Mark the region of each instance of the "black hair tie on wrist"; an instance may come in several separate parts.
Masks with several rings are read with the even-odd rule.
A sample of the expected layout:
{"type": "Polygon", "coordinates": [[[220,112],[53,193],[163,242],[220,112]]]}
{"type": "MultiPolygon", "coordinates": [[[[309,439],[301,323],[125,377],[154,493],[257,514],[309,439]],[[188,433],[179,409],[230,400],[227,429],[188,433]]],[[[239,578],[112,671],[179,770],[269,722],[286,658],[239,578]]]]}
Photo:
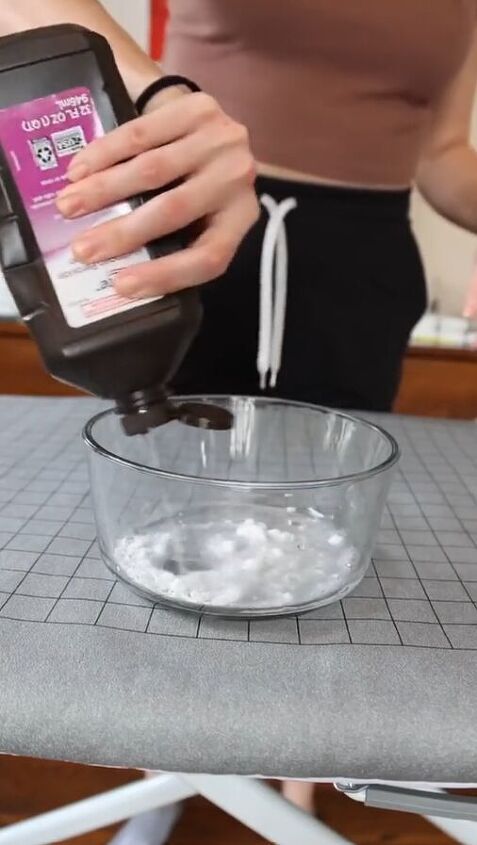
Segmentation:
{"type": "Polygon", "coordinates": [[[167,75],[155,80],[149,85],[146,88],[138,98],[135,104],[136,110],[140,116],[141,115],[149,101],[157,94],[161,91],[170,87],[174,87],[182,85],[188,88],[193,94],[201,91],[200,87],[193,81],[185,77],[178,75],[167,75]]]}

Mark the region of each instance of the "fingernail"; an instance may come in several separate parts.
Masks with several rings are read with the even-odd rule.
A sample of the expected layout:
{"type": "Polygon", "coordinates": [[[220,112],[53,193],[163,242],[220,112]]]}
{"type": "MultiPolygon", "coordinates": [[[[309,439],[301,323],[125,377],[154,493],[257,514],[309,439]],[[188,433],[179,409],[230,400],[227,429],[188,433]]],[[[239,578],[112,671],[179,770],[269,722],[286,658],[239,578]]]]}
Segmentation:
{"type": "Polygon", "coordinates": [[[131,275],[117,277],[114,282],[114,285],[118,293],[125,297],[133,299],[142,298],[140,293],[138,290],[138,278],[132,275],[131,275]]]}
{"type": "Polygon", "coordinates": [[[58,210],[66,217],[73,217],[81,214],[84,210],[83,201],[79,194],[70,193],[63,193],[58,195],[56,202],[58,210]]]}
{"type": "Polygon", "coordinates": [[[72,248],[75,258],[81,262],[88,262],[99,257],[99,251],[95,239],[88,237],[78,238],[73,244],[72,248]]]}
{"type": "Polygon", "coordinates": [[[88,170],[86,165],[80,163],[76,164],[74,162],[67,168],[67,176],[69,180],[74,182],[80,180],[84,178],[88,175],[88,170]]]}

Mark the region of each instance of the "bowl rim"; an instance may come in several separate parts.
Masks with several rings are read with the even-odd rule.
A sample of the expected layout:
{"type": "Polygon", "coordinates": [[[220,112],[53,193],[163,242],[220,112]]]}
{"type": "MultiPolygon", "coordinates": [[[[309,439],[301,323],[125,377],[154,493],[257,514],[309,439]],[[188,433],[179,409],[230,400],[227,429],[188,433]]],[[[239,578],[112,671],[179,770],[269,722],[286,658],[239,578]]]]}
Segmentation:
{"type": "Polygon", "coordinates": [[[337,477],[288,481],[268,481],[258,482],[228,479],[201,477],[145,465],[113,453],[99,443],[92,432],[99,420],[118,413],[114,408],[104,410],[96,414],[87,421],[83,428],[82,437],[87,447],[107,460],[142,473],[156,476],[165,480],[184,482],[196,485],[219,487],[223,488],[262,491],[274,490],[286,491],[309,490],[348,484],[367,480],[391,469],[401,458],[401,450],[394,436],[379,425],[353,414],[319,405],[277,398],[219,394],[203,394],[201,395],[173,396],[179,401],[191,401],[208,402],[212,401],[250,400],[278,405],[286,405],[324,414],[331,414],[352,423],[358,423],[381,435],[390,447],[390,454],[384,461],[366,470],[337,477]]]}

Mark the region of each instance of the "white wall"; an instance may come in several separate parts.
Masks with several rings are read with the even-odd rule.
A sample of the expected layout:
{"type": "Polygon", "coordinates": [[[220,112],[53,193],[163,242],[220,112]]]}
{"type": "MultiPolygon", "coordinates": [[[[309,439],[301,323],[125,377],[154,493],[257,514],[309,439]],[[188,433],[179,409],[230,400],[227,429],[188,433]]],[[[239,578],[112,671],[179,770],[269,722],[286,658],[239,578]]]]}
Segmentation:
{"type": "MultiPolygon", "coordinates": [[[[433,212],[424,200],[416,194],[413,203],[413,218],[415,231],[422,250],[430,291],[430,296],[438,298],[441,312],[461,316],[470,280],[475,271],[477,259],[477,238],[454,225],[447,222],[433,212]]],[[[477,147],[477,99],[475,101],[471,137],[473,144],[477,147]]]]}
{"type": "Polygon", "coordinates": [[[150,0],[100,0],[104,6],[135,39],[144,49],[148,50],[149,46],[149,18],[150,0]]]}
{"type": "Polygon", "coordinates": [[[441,313],[461,316],[470,281],[475,271],[477,256],[477,241],[476,237],[445,221],[434,212],[421,197],[416,194],[413,200],[413,216],[414,228],[422,253],[428,282],[430,299],[436,299],[441,313]]]}

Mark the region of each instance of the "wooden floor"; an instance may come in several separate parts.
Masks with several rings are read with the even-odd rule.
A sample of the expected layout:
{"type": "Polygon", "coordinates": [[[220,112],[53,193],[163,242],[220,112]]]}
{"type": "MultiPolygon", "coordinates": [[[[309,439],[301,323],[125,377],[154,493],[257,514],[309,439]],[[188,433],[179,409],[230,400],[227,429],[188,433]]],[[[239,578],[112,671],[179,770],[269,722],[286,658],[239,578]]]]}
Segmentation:
{"type": "MultiPolygon", "coordinates": [[[[5,757],[0,757],[0,826],[9,824],[32,815],[129,782],[138,777],[137,773],[5,757]]],[[[367,809],[339,794],[332,787],[316,787],[316,807],[321,819],[327,824],[358,845],[450,845],[451,840],[424,821],[413,816],[367,809]]],[[[258,845],[263,845],[264,840],[248,831],[242,826],[201,799],[192,799],[186,806],[183,817],[170,841],[171,845],[258,845]]],[[[106,845],[115,831],[111,828],[68,841],[72,845],[106,845]]]]}

